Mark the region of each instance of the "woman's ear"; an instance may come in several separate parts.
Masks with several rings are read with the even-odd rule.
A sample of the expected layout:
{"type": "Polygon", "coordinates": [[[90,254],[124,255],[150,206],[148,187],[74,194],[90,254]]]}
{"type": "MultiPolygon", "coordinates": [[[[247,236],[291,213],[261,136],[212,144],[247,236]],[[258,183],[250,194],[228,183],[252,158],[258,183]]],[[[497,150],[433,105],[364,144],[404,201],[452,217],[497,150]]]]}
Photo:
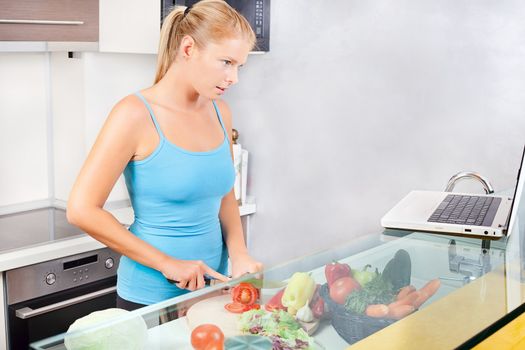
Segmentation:
{"type": "Polygon", "coordinates": [[[190,58],[194,53],[196,48],[194,39],[190,36],[186,35],[182,38],[180,46],[180,51],[181,53],[183,58],[186,59],[190,58]]]}

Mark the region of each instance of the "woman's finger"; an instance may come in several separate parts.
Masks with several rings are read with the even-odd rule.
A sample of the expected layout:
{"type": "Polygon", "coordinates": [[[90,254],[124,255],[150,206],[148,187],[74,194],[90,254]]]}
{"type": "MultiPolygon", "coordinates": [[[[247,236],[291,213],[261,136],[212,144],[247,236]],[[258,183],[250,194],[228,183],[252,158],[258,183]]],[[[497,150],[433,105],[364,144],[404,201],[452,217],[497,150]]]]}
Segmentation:
{"type": "Polygon", "coordinates": [[[230,280],[230,278],[224,275],[223,275],[207,266],[205,266],[204,269],[205,273],[209,276],[218,280],[223,281],[221,282],[226,282],[230,280]]]}
{"type": "Polygon", "coordinates": [[[199,274],[197,277],[197,289],[201,289],[201,288],[205,287],[205,283],[204,276],[199,274]]]}
{"type": "Polygon", "coordinates": [[[187,289],[191,291],[197,290],[196,289],[196,284],[197,286],[196,278],[192,278],[189,282],[186,288],[187,289]]]}
{"type": "Polygon", "coordinates": [[[188,285],[188,280],[181,280],[180,282],[176,284],[177,287],[181,289],[186,289],[187,283],[188,285]]]}

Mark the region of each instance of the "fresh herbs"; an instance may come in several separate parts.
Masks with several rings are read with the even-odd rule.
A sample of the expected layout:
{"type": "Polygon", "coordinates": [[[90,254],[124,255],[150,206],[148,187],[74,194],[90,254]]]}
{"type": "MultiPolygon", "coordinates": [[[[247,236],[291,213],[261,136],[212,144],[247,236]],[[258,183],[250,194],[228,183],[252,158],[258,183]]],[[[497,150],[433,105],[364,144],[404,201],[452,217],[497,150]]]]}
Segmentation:
{"type": "Polygon", "coordinates": [[[352,292],[347,298],[345,304],[345,308],[350,311],[356,313],[363,314],[367,306],[373,304],[385,304],[387,305],[392,302],[396,295],[391,283],[385,280],[382,276],[383,275],[376,272],[376,274],[362,289],[352,292]]]}

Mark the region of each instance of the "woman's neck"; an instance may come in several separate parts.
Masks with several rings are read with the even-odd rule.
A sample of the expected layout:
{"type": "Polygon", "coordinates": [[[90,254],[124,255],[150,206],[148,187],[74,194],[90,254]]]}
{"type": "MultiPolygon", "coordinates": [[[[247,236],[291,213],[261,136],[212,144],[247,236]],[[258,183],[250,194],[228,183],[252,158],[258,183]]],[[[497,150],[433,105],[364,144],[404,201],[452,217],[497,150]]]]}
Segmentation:
{"type": "Polygon", "coordinates": [[[151,92],[164,104],[175,105],[180,109],[191,110],[199,109],[209,102],[209,99],[202,96],[197,92],[190,82],[189,78],[182,66],[174,64],[168,70],[162,79],[150,88],[151,92]]]}

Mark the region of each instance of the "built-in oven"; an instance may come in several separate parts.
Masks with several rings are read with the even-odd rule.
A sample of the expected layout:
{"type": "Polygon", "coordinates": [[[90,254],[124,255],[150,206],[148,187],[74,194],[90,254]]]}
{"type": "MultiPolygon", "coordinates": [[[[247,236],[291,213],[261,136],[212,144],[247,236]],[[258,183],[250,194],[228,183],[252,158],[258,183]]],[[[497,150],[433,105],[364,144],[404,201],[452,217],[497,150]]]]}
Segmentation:
{"type": "Polygon", "coordinates": [[[9,348],[13,350],[28,349],[30,343],[45,338],[67,331],[68,327],[77,319],[97,310],[116,307],[116,270],[121,256],[107,248],[97,250],[19,268],[5,272],[5,283],[7,303],[7,332],[9,348]]]}
{"type": "MultiPolygon", "coordinates": [[[[234,8],[247,19],[255,33],[256,37],[256,46],[254,51],[258,51],[265,52],[269,51],[270,45],[270,0],[225,0],[230,6],[234,8]]],[[[185,6],[191,6],[200,0],[161,0],[161,18],[162,20],[171,10],[174,6],[180,5],[185,6]]]]}

